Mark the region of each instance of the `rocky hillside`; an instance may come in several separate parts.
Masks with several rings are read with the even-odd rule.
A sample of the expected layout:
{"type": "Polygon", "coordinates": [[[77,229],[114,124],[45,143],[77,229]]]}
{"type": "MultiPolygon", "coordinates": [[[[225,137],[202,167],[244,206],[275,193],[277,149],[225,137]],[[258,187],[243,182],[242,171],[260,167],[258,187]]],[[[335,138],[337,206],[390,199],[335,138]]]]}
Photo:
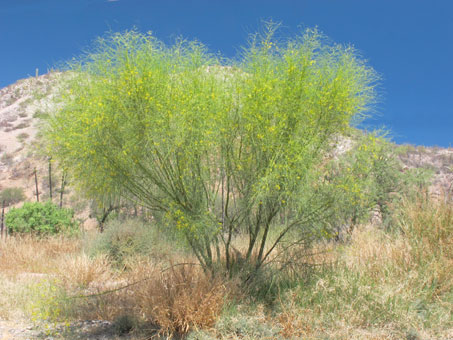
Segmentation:
{"type": "MultiPolygon", "coordinates": [[[[42,122],[42,118],[55,108],[54,97],[56,93],[55,87],[56,81],[63,75],[60,73],[53,73],[36,77],[20,80],[14,84],[0,90],[0,191],[9,188],[23,188],[26,200],[36,200],[35,170],[37,175],[39,199],[44,200],[49,199],[49,158],[42,154],[40,144],[39,127],[42,122]]],[[[74,208],[79,218],[86,221],[86,226],[96,224],[88,216],[87,202],[78,199],[67,185],[63,197],[63,204],[74,208]]],[[[61,173],[56,164],[52,163],[52,175],[53,201],[59,204],[60,197],[61,173]]]]}
{"type": "Polygon", "coordinates": [[[33,186],[31,185],[34,180],[33,175],[35,167],[40,174],[44,169],[44,160],[40,156],[37,148],[39,119],[52,104],[52,85],[57,75],[45,75],[40,77],[21,80],[14,84],[0,90],[0,189],[11,187],[20,187],[24,189],[28,199],[33,195],[33,186]]]}
{"type": "Polygon", "coordinates": [[[431,171],[433,174],[431,181],[431,193],[438,196],[443,195],[447,195],[451,198],[453,198],[453,148],[428,147],[407,145],[396,146],[396,152],[399,158],[404,165],[405,168],[423,168],[431,171]]]}
{"type": "MultiPolygon", "coordinates": [[[[37,170],[38,188],[42,199],[47,199],[49,195],[48,159],[40,153],[39,142],[39,125],[42,117],[54,109],[55,83],[62,73],[51,73],[39,77],[20,80],[14,84],[0,90],[0,190],[15,187],[23,188],[27,200],[35,200],[35,180],[34,171],[37,170]]],[[[395,147],[395,151],[406,168],[425,168],[434,171],[432,191],[436,194],[453,192],[453,148],[443,148],[402,145],[395,147]]],[[[86,219],[86,203],[77,200],[76,196],[68,192],[64,197],[64,204],[74,208],[81,218],[86,219]]],[[[58,203],[59,195],[58,190],[61,179],[61,174],[54,165],[52,179],[54,190],[54,201],[58,203]]]]}

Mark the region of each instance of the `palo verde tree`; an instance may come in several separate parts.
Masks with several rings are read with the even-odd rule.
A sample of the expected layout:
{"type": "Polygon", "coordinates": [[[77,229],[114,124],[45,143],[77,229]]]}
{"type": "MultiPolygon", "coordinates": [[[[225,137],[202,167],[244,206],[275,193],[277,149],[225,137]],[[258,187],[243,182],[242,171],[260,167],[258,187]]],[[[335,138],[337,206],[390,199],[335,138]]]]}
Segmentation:
{"type": "Polygon", "coordinates": [[[316,30],[308,30],[299,36],[282,43],[274,39],[275,26],[270,26],[264,34],[254,36],[237,61],[225,61],[208,53],[202,45],[196,42],[179,41],[172,46],[166,46],[151,35],[145,35],[132,31],[99,39],[95,50],[71,67],[62,95],[63,107],[50,117],[46,134],[52,154],[68,167],[79,184],[89,194],[98,195],[118,192],[150,209],[168,225],[182,233],[202,265],[209,270],[221,265],[231,273],[241,263],[253,272],[271,258],[281,243],[291,240],[285,249],[319,231],[315,228],[328,212],[330,198],[322,195],[320,178],[327,151],[333,147],[332,137],[348,130],[351,119],[364,113],[374,98],[375,72],[359,59],[352,48],[328,43],[316,30]],[[238,235],[247,240],[247,247],[234,246],[238,235]]]}
{"type": "Polygon", "coordinates": [[[325,186],[336,199],[331,208],[332,215],[329,223],[339,229],[351,231],[357,225],[369,221],[372,213],[378,212],[382,218],[382,222],[386,222],[390,215],[390,208],[398,199],[398,193],[408,193],[411,186],[404,184],[407,175],[402,172],[402,165],[394,154],[391,143],[386,140],[384,135],[380,135],[378,132],[366,133],[357,131],[354,136],[349,150],[336,159],[332,160],[328,166],[328,174],[327,179],[331,185],[325,186]]]}

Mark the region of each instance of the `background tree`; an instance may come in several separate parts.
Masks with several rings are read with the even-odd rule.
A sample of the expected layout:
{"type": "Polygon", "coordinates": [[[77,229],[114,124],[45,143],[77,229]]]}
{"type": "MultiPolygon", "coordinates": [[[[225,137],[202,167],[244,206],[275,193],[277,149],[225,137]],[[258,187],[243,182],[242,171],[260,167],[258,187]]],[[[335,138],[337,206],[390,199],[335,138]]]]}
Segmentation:
{"type": "Polygon", "coordinates": [[[14,187],[10,188],[7,188],[3,189],[0,193],[0,202],[3,202],[5,207],[16,204],[22,201],[26,198],[22,188],[14,187]]]}
{"type": "Polygon", "coordinates": [[[279,244],[286,239],[309,239],[309,235],[320,234],[320,222],[329,214],[331,197],[324,195],[320,187],[327,151],[333,147],[332,137],[348,130],[351,119],[364,113],[373,101],[375,73],[358,58],[352,48],[326,43],[317,30],[308,30],[300,36],[282,43],[274,39],[275,26],[270,25],[263,35],[254,35],[237,62],[227,61],[222,63],[199,43],[179,41],[169,48],[150,35],[128,32],[99,40],[95,51],[87,55],[71,68],[63,95],[63,108],[51,116],[46,133],[53,156],[70,165],[74,177],[87,193],[92,195],[119,193],[144,205],[169,226],[183,234],[202,265],[211,269],[220,264],[231,273],[237,268],[249,268],[252,274],[271,257],[279,244]],[[247,246],[242,248],[233,245],[238,234],[247,239],[247,246]]]}

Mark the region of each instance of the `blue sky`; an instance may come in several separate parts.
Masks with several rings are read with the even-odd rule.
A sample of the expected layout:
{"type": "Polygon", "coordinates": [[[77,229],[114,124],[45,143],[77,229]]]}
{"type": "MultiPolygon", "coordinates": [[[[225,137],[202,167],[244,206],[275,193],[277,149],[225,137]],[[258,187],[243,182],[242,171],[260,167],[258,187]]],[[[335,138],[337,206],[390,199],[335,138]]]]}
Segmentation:
{"type": "Polygon", "coordinates": [[[156,37],[168,43],[178,36],[201,41],[213,52],[219,52],[228,57],[234,57],[240,47],[245,45],[249,34],[257,31],[264,19],[283,23],[281,34],[290,36],[296,34],[303,27],[317,27],[335,42],[353,45],[380,75],[382,79],[379,87],[379,100],[373,118],[365,122],[369,128],[386,126],[395,142],[424,145],[453,146],[453,0],[243,0],[17,0],[0,0],[0,87],[6,86],[35,73],[37,67],[42,74],[58,63],[78,55],[91,44],[94,39],[108,31],[121,31],[135,27],[144,32],[152,31],[156,37]]]}

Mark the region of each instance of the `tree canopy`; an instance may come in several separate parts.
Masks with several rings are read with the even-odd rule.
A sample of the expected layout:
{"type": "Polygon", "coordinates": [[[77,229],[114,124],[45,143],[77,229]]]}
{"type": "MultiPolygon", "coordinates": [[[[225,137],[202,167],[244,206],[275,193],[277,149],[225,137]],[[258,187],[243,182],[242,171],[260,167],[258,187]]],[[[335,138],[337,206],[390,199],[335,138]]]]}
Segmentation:
{"type": "Polygon", "coordinates": [[[281,42],[274,38],[274,26],[263,33],[255,35],[237,60],[227,60],[209,53],[201,43],[180,40],[168,47],[149,34],[141,34],[135,31],[112,35],[98,40],[96,48],[72,65],[61,95],[63,106],[50,117],[46,133],[50,152],[69,168],[78,184],[88,195],[110,197],[123,196],[140,203],[162,218],[169,228],[175,228],[183,234],[201,263],[208,269],[221,262],[230,272],[240,259],[258,269],[279,245],[289,237],[295,242],[313,231],[314,222],[326,213],[329,199],[320,188],[327,152],[334,146],[333,137],[346,133],[353,118],[363,115],[374,101],[375,72],[357,55],[353,48],[330,43],[316,30],[307,30],[297,37],[281,42]],[[241,233],[248,241],[244,248],[233,247],[235,236],[241,233]]]}

